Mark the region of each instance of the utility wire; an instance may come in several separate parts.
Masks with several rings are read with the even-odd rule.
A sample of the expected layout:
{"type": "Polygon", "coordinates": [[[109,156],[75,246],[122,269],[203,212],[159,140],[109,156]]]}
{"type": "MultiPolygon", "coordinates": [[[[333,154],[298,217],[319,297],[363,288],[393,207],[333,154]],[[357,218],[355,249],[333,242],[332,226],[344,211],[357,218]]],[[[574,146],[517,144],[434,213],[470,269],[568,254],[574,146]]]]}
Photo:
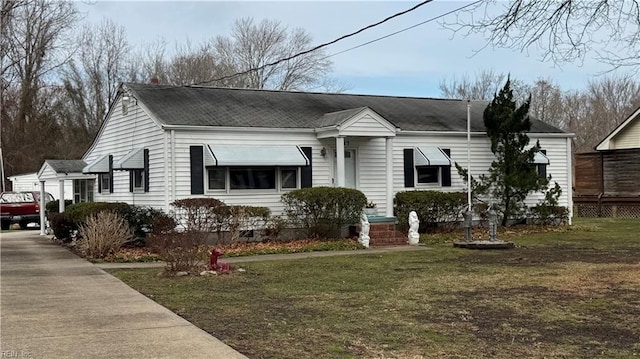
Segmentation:
{"type": "Polygon", "coordinates": [[[416,24],[408,27],[386,35],[367,42],[361,44],[326,56],[319,60],[322,60],[356,49],[401,33],[425,24],[439,19],[443,17],[459,11],[477,4],[484,0],[478,0],[474,2],[450,11],[437,16],[416,24]]]}
{"type": "Polygon", "coordinates": [[[315,51],[338,42],[344,39],[351,37],[371,28],[375,27],[388,21],[394,18],[405,14],[415,10],[420,7],[434,1],[432,0],[426,0],[409,9],[399,12],[384,19],[376,23],[368,25],[354,32],[342,36],[332,41],[321,44],[311,49],[300,52],[296,54],[267,64],[230,75],[191,84],[186,86],[200,85],[211,82],[215,82],[224,80],[247,74],[255,71],[259,71],[265,68],[273,66],[283,62],[288,61],[315,51]]]}

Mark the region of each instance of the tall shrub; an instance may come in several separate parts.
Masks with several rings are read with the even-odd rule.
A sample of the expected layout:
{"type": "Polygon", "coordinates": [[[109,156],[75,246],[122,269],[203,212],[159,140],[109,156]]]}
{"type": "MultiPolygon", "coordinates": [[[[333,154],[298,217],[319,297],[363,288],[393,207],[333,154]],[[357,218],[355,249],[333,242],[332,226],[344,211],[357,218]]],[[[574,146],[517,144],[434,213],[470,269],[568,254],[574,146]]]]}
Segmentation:
{"type": "Polygon", "coordinates": [[[127,222],[121,216],[116,213],[107,211],[103,211],[91,216],[87,219],[85,224],[80,227],[80,233],[83,239],[79,242],[80,248],[88,257],[102,259],[114,254],[124,244],[133,239],[133,234],[127,222]]]}
{"type": "Polygon", "coordinates": [[[339,236],[344,225],[357,223],[360,215],[367,202],[366,196],[360,190],[345,188],[323,187],[312,187],[291,191],[282,196],[286,214],[293,224],[306,230],[309,237],[331,238],[339,236]]]}

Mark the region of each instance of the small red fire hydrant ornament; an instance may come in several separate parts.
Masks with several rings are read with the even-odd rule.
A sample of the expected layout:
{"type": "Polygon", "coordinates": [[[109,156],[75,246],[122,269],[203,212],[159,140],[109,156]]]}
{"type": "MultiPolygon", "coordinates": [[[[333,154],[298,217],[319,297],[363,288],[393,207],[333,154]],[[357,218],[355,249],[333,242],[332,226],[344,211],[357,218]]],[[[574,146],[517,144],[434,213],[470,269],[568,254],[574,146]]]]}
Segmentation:
{"type": "Polygon", "coordinates": [[[229,263],[223,262],[218,262],[218,258],[224,254],[224,253],[216,249],[213,249],[211,253],[209,266],[208,267],[209,270],[213,270],[221,274],[230,272],[231,271],[231,267],[229,263]]]}

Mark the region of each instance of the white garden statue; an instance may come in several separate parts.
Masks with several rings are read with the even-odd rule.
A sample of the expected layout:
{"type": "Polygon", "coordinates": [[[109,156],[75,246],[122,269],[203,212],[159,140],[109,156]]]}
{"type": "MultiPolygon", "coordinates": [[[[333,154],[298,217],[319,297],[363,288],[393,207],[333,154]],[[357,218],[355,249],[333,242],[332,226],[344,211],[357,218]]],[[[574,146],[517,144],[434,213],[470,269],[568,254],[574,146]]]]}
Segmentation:
{"type": "Polygon", "coordinates": [[[420,222],[418,218],[417,214],[414,210],[409,213],[408,225],[409,223],[408,242],[411,245],[417,245],[419,241],[419,235],[418,231],[420,222]]]}
{"type": "Polygon", "coordinates": [[[368,215],[364,212],[361,213],[360,222],[360,231],[358,240],[365,248],[369,248],[370,236],[369,238],[370,224],[367,216],[368,215]]]}

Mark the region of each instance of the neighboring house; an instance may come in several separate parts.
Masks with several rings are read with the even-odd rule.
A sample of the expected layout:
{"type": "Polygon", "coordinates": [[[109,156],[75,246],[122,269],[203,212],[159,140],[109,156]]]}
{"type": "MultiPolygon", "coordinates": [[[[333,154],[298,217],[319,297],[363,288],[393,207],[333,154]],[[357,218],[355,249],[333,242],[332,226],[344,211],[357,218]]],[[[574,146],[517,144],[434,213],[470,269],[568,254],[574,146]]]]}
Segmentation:
{"type": "Polygon", "coordinates": [[[587,217],[598,216],[609,217],[613,216],[628,217],[640,217],[640,154],[640,107],[597,145],[594,152],[575,154],[575,188],[574,197],[578,215],[587,217]]]}
{"type": "MultiPolygon", "coordinates": [[[[26,174],[16,175],[8,177],[12,184],[12,191],[18,192],[23,191],[35,191],[40,192],[40,182],[37,173],[28,173],[26,174]]],[[[65,188],[64,193],[65,199],[69,200],[73,200],[72,184],[71,180],[64,183],[65,188]]],[[[47,192],[51,193],[55,199],[60,199],[60,194],[59,187],[55,186],[51,186],[47,188],[47,192]]]]}
{"type": "MultiPolygon", "coordinates": [[[[297,92],[200,87],[185,87],[139,84],[123,84],[95,140],[83,157],[86,166],[77,175],[95,179],[93,197],[95,201],[120,201],[170,210],[170,202],[180,198],[210,196],[231,204],[266,206],[277,214],[282,212],[281,194],[294,189],[313,186],[339,186],[357,188],[378,206],[379,214],[392,216],[394,193],[410,190],[462,191],[466,188],[453,163],[467,167],[467,101],[443,99],[297,92]]],[[[536,157],[541,172],[552,175],[563,189],[559,204],[571,208],[571,135],[537,120],[532,120],[531,143],[538,140],[547,154],[536,157]]],[[[486,172],[493,158],[481,115],[489,102],[471,100],[471,170],[473,174],[486,172]]],[[[541,196],[537,193],[527,200],[534,205],[541,196]]]]}

